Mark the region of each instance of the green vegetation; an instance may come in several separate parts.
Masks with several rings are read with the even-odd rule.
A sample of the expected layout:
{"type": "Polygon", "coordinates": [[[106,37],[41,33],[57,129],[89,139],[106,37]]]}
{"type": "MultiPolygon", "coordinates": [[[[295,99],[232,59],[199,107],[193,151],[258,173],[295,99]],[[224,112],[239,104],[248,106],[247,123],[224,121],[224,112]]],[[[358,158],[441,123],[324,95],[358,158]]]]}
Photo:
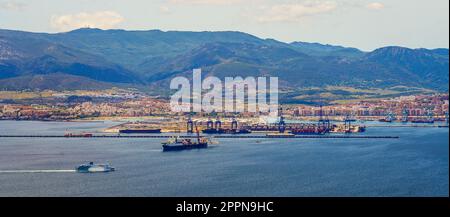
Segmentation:
{"type": "Polygon", "coordinates": [[[420,88],[400,86],[397,86],[390,88],[383,89],[379,88],[374,88],[366,89],[342,86],[328,86],[323,88],[315,87],[295,90],[284,94],[281,98],[283,103],[308,104],[344,104],[362,101],[373,101],[383,99],[387,99],[400,96],[404,96],[422,94],[432,94],[437,92],[432,90],[420,88]]]}

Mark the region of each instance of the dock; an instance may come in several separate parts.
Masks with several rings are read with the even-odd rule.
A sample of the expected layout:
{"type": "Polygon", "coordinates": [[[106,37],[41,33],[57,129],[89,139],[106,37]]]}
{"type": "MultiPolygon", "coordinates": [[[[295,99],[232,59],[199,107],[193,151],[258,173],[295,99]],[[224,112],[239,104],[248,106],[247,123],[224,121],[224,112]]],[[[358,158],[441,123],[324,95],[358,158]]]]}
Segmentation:
{"type": "Polygon", "coordinates": [[[449,126],[447,125],[366,125],[366,127],[375,128],[449,128],[449,126]]]}
{"type": "MultiPolygon", "coordinates": [[[[399,136],[365,136],[343,135],[309,135],[301,136],[303,135],[289,136],[282,136],[282,135],[275,137],[264,135],[216,135],[212,136],[206,136],[208,137],[220,139],[399,139],[399,136]]],[[[61,135],[0,135],[0,138],[57,138],[76,139],[90,139],[94,138],[105,139],[136,139],[157,138],[165,139],[177,136],[180,138],[197,138],[197,136],[195,135],[133,135],[93,135],[89,137],[77,136],[71,136],[69,137],[61,135]]]]}

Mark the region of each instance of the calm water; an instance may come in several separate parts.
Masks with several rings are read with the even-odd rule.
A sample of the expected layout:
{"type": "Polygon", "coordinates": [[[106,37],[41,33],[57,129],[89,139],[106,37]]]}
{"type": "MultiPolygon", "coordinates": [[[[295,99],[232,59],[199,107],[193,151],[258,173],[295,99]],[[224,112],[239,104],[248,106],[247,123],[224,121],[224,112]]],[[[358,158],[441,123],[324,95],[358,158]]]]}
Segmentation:
{"type": "MultiPolygon", "coordinates": [[[[223,139],[218,146],[209,149],[170,153],[161,153],[161,139],[42,139],[0,138],[0,170],[67,170],[87,161],[108,162],[117,168],[117,172],[104,174],[52,173],[20,173],[14,174],[0,173],[0,196],[449,196],[449,128],[369,128],[365,135],[385,135],[400,136],[400,139],[369,140],[365,139],[301,139],[267,140],[247,139],[243,140],[223,139]]],[[[0,134],[47,134],[62,135],[66,131],[97,131],[114,123],[61,123],[0,121],[0,134]]]]}

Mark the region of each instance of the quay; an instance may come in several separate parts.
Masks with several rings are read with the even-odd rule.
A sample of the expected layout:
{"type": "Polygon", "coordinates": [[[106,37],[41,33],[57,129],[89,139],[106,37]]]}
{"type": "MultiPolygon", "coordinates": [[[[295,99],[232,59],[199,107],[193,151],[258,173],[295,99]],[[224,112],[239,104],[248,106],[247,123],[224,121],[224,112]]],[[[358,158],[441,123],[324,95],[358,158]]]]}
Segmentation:
{"type": "Polygon", "coordinates": [[[366,125],[366,127],[377,128],[449,128],[449,126],[447,125],[366,125]]]}
{"type": "MultiPolygon", "coordinates": [[[[364,136],[342,135],[308,135],[303,136],[299,135],[293,136],[285,136],[281,135],[275,137],[268,135],[215,135],[210,137],[214,138],[223,139],[263,139],[267,138],[274,139],[288,139],[286,138],[295,139],[399,139],[399,136],[364,136]]],[[[88,137],[80,136],[69,136],[71,137],[60,135],[0,135],[0,138],[65,138],[69,139],[74,138],[80,138],[86,139],[95,138],[110,138],[127,139],[160,138],[171,138],[177,136],[180,138],[197,138],[197,135],[135,135],[131,136],[127,135],[93,135],[88,137]]]]}

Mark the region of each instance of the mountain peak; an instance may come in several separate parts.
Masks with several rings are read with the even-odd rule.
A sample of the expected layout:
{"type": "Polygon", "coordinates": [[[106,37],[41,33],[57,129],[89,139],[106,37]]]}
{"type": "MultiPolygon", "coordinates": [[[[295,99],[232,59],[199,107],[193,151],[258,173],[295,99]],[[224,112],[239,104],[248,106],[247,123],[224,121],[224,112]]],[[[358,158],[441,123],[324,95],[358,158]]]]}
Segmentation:
{"type": "Polygon", "coordinates": [[[407,52],[413,52],[414,50],[414,49],[398,46],[385,46],[387,47],[382,47],[374,50],[372,53],[383,52],[402,53],[407,52]]]}
{"type": "Polygon", "coordinates": [[[363,56],[364,52],[358,49],[354,48],[327,44],[313,43],[297,41],[293,42],[289,44],[299,49],[303,53],[315,56],[330,56],[351,57],[358,57],[363,56]]]}
{"type": "Polygon", "coordinates": [[[432,56],[437,55],[448,56],[448,49],[439,49],[431,50],[423,48],[414,49],[398,46],[386,46],[388,47],[383,47],[375,50],[371,52],[367,55],[368,58],[377,59],[380,57],[387,60],[392,59],[402,59],[406,58],[408,59],[421,57],[432,56]]]}
{"type": "Polygon", "coordinates": [[[103,30],[98,28],[94,28],[86,27],[85,28],[81,28],[70,31],[67,33],[92,33],[105,31],[103,30]]]}

